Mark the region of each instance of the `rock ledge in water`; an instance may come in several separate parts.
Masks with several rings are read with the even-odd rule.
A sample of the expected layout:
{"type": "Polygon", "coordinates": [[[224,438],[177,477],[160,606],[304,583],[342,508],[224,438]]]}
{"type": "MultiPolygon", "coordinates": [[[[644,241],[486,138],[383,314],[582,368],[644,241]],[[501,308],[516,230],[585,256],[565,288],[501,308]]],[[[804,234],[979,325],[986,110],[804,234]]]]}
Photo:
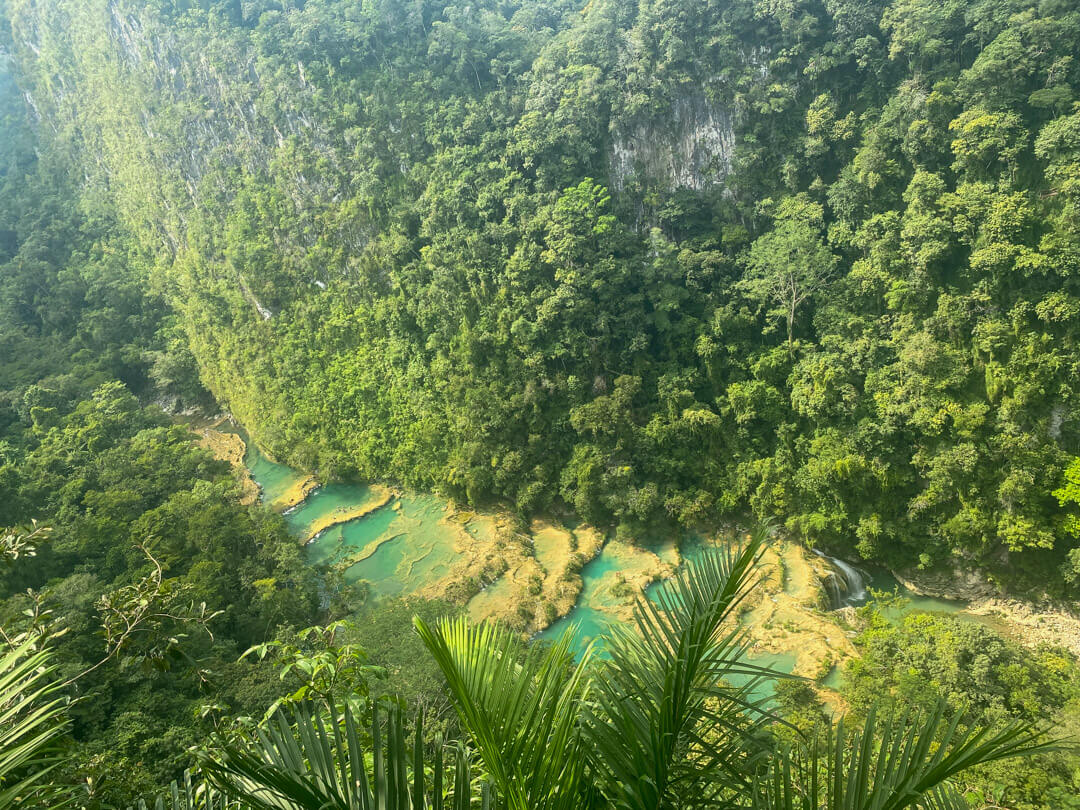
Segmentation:
{"type": "Polygon", "coordinates": [[[892,571],[893,575],[903,586],[916,595],[959,601],[971,601],[998,596],[999,590],[990,580],[984,571],[976,568],[968,569],[957,569],[939,569],[932,571],[892,571]]]}
{"type": "Polygon", "coordinates": [[[976,615],[991,616],[1003,619],[1009,626],[1017,640],[1025,646],[1033,648],[1045,644],[1063,647],[1080,659],[1080,615],[1062,606],[1052,605],[1038,606],[1015,599],[995,598],[986,598],[969,605],[964,611],[976,615]]]}

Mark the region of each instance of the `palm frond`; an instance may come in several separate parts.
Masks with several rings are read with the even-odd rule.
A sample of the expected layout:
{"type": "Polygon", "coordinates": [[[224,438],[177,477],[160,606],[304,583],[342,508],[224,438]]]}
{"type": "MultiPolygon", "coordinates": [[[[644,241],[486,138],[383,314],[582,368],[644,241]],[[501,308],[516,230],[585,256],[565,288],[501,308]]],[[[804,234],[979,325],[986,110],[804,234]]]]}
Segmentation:
{"type": "Polygon", "coordinates": [[[762,678],[775,674],[744,661],[748,646],[732,618],[750,587],[766,535],[764,526],[741,548],[718,549],[661,586],[655,601],[640,597],[635,610],[635,630],[615,627],[607,642],[610,658],[596,681],[594,705],[587,714],[586,726],[593,769],[608,800],[620,808],[652,808],[682,805],[691,800],[697,806],[708,806],[726,792],[747,793],[755,763],[764,753],[755,736],[768,714],[753,691],[762,678]],[[736,688],[724,680],[734,675],[750,675],[750,681],[736,688]]]}
{"type": "MultiPolygon", "coordinates": [[[[412,748],[408,745],[401,710],[396,706],[390,707],[385,727],[379,719],[377,703],[372,706],[370,766],[353,710],[346,706],[340,723],[307,704],[297,705],[288,716],[281,709],[252,742],[224,743],[201,761],[202,772],[216,788],[255,810],[424,810],[429,807],[439,810],[443,807],[444,747],[439,741],[431,765],[432,777],[429,784],[422,735],[422,719],[418,719],[412,748]]],[[[463,745],[451,746],[454,762],[452,806],[457,810],[473,808],[470,761],[463,745]]]]}
{"type": "Polygon", "coordinates": [[[182,783],[173,782],[165,795],[159,796],[150,803],[141,798],[136,805],[126,810],[246,810],[240,799],[231,797],[207,783],[198,771],[190,771],[185,771],[182,783]]]}
{"type": "Polygon", "coordinates": [[[55,744],[67,727],[63,717],[65,702],[54,679],[47,651],[35,650],[32,639],[12,648],[0,658],[0,809],[32,806],[58,808],[67,804],[62,790],[48,778],[61,761],[55,744]]]}
{"type": "Polygon", "coordinates": [[[910,713],[879,723],[872,710],[862,727],[847,733],[842,720],[824,735],[824,741],[778,753],[767,777],[758,782],[754,805],[757,810],[902,810],[909,807],[924,810],[957,810],[968,807],[948,781],[970,767],[1007,758],[1045,752],[1057,748],[1038,732],[1016,723],[993,729],[961,724],[960,717],[946,722],[944,704],[921,719],[910,713]]]}
{"type": "Polygon", "coordinates": [[[579,716],[588,688],[589,651],[575,664],[573,652],[574,632],[569,633],[545,650],[528,646],[510,631],[489,623],[473,625],[463,618],[443,620],[433,627],[416,618],[414,625],[443,672],[463,726],[468,730],[495,788],[512,810],[540,810],[544,808],[580,808],[585,758],[580,745],[579,716]]]}

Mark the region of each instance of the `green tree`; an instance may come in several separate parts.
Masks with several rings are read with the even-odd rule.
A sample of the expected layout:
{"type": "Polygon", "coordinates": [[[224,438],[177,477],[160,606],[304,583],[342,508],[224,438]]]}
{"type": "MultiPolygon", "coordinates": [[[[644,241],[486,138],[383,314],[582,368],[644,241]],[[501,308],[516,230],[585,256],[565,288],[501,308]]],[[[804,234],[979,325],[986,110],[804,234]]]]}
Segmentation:
{"type": "MultiPolygon", "coordinates": [[[[1052,492],[1061,507],[1072,509],[1065,515],[1062,525],[1066,534],[1075,539],[1080,539],[1080,513],[1076,512],[1080,504],[1080,458],[1073,460],[1064,473],[1064,484],[1052,492]]],[[[1068,550],[1061,569],[1064,580],[1072,586],[1080,585],[1080,545],[1068,550]]]]}
{"type": "Polygon", "coordinates": [[[1080,538],[1080,515],[1074,509],[1080,506],[1080,457],[1073,460],[1064,472],[1064,481],[1062,486],[1052,492],[1062,508],[1075,507],[1065,517],[1063,527],[1070,536],[1080,538]]]}
{"type": "Polygon", "coordinates": [[[774,228],[753,242],[747,260],[747,274],[742,284],[746,293],[760,303],[769,306],[768,315],[786,322],[788,350],[793,353],[796,320],[800,308],[824,292],[832,280],[837,261],[824,242],[810,220],[790,214],[780,217],[774,228]]]}

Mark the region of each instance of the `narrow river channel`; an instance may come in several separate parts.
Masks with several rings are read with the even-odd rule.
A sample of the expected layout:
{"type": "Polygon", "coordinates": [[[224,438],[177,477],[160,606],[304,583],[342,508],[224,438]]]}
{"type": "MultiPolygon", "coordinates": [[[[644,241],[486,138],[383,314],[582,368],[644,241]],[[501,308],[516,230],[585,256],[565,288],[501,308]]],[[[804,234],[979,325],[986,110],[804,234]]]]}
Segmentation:
{"type": "MultiPolygon", "coordinates": [[[[481,515],[457,522],[450,504],[434,495],[390,493],[383,489],[362,484],[334,483],[304,489],[306,475],[267,459],[252,442],[248,442],[244,462],[259,488],[262,501],[270,506],[303,492],[303,498],[282,513],[291,531],[306,542],[311,563],[338,565],[347,583],[366,581],[374,598],[415,594],[446,576],[458,555],[457,544],[463,530],[478,537],[495,530],[490,520],[481,515]]],[[[607,546],[581,569],[583,589],[574,608],[536,637],[553,640],[576,624],[582,648],[592,639],[600,636],[617,620],[606,603],[612,579],[619,577],[621,561],[607,546]]],[[[895,619],[912,612],[955,613],[963,609],[964,603],[918,596],[906,591],[888,572],[876,572],[866,583],[880,590],[897,590],[908,599],[901,610],[890,609],[895,619]]],[[[783,672],[792,672],[796,656],[782,652],[753,655],[751,662],[783,672]]],[[[691,538],[681,548],[683,561],[712,552],[713,547],[691,538]]],[[[476,598],[482,600],[496,594],[505,583],[505,577],[492,584],[476,598]]],[[[823,680],[826,686],[835,686],[838,677],[835,671],[823,680]]],[[[978,616],[964,616],[978,622],[978,616]]]]}

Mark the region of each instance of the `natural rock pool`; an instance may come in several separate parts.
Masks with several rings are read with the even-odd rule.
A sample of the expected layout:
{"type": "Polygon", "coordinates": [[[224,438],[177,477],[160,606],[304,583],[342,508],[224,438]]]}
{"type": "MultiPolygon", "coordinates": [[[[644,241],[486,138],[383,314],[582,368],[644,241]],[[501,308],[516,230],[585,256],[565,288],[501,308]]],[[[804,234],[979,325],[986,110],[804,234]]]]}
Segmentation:
{"type": "MultiPolygon", "coordinates": [[[[341,569],[346,582],[368,581],[373,596],[392,596],[422,592],[429,585],[447,576],[458,555],[456,548],[462,531],[477,535],[490,529],[482,517],[464,523],[452,521],[452,511],[446,502],[433,495],[401,494],[363,484],[331,483],[314,488],[300,503],[285,510],[283,514],[291,531],[306,542],[309,560],[314,564],[332,565],[341,569]]],[[[261,491],[262,502],[272,505],[287,493],[296,489],[307,476],[266,458],[251,441],[244,461],[261,491]]]]}
{"type": "MultiPolygon", "coordinates": [[[[496,517],[457,512],[448,502],[434,495],[408,494],[363,484],[335,483],[319,486],[310,477],[270,460],[250,441],[243,460],[265,503],[282,511],[291,531],[306,542],[310,562],[335,566],[349,583],[367,581],[372,596],[436,595],[456,565],[460,568],[463,546],[499,542],[496,517]]],[[[847,577],[838,598],[865,602],[865,583],[886,591],[896,589],[909,599],[902,608],[888,608],[895,618],[917,611],[957,613],[964,603],[913,595],[885,572],[859,572],[867,582],[851,582],[852,573],[836,561],[815,560],[796,544],[780,543],[771,565],[780,570],[769,594],[741,615],[745,625],[757,624],[751,661],[781,671],[808,675],[822,660],[840,662],[854,651],[840,626],[820,609],[822,565],[830,564],[839,577],[847,577]]],[[[628,616],[629,595],[644,587],[646,594],[656,593],[657,580],[670,574],[686,560],[715,552],[716,546],[693,537],[684,539],[681,550],[671,541],[655,543],[649,550],[610,540],[580,570],[580,592],[568,612],[535,635],[539,638],[555,639],[576,623],[582,646],[628,616]]],[[[529,568],[511,569],[489,582],[467,603],[468,612],[476,619],[507,614],[522,591],[516,579],[522,570],[534,577],[565,563],[567,541],[575,548],[579,531],[536,521],[531,528],[529,568]]],[[[815,674],[826,685],[836,685],[838,668],[834,665],[827,676],[815,674]]]]}

